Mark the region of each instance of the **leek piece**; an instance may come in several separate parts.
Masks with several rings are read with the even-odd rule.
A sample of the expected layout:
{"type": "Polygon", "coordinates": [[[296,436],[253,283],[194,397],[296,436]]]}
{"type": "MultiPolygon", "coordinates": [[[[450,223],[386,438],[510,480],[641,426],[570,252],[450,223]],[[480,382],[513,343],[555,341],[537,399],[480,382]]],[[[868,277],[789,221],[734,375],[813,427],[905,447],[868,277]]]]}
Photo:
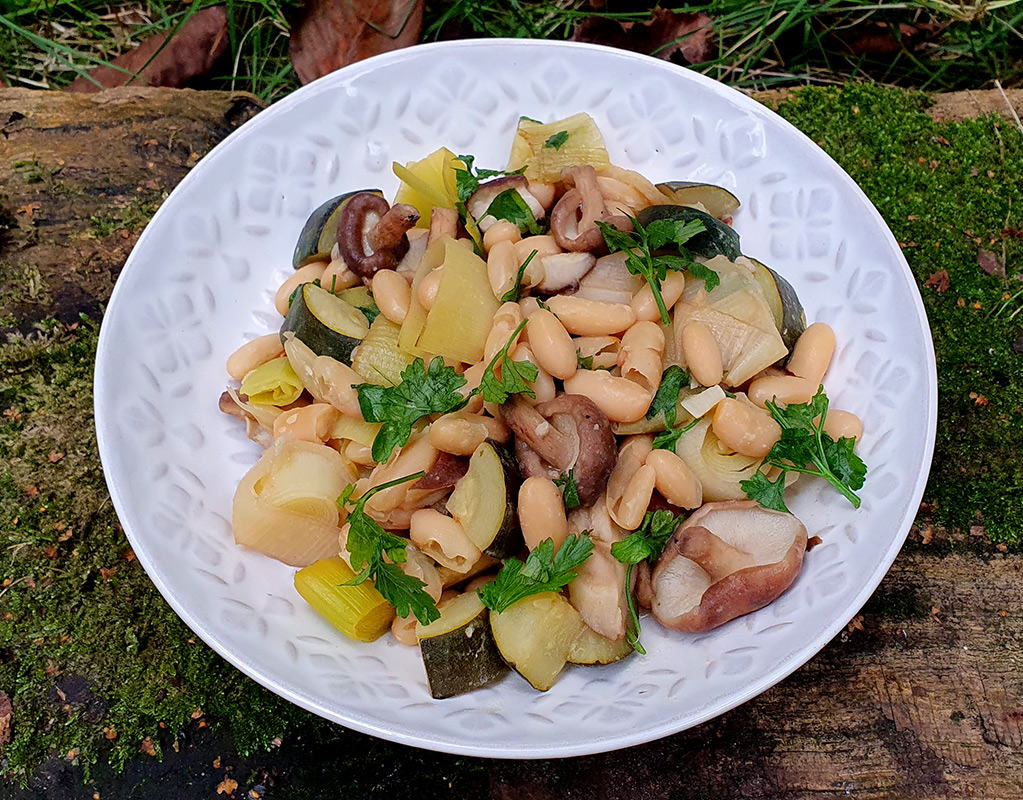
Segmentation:
{"type": "Polygon", "coordinates": [[[575,165],[591,165],[598,169],[611,163],[602,135],[595,122],[588,114],[579,113],[565,119],[546,124],[539,124],[526,119],[520,119],[509,161],[508,170],[516,170],[526,165],[525,175],[528,179],[551,183],[559,181],[562,168],[575,165]],[[546,146],[550,137],[568,133],[560,147],[546,146]]]}
{"type": "Polygon", "coordinates": [[[410,308],[402,325],[398,343],[400,348],[414,356],[427,357],[431,355],[423,351],[418,345],[419,338],[425,325],[428,313],[418,300],[418,291],[421,281],[435,268],[443,263],[446,247],[444,238],[435,241],[429,245],[415,273],[411,287],[411,297],[410,308]]]}
{"type": "Polygon", "coordinates": [[[742,481],[750,480],[761,464],[761,459],[729,451],[722,445],[713,432],[710,419],[706,417],[681,436],[676,445],[676,453],[694,472],[702,485],[703,501],[707,502],[747,498],[741,486],[742,481]]]}
{"type": "Polygon", "coordinates": [[[294,578],[295,587],[299,594],[319,613],[346,636],[359,641],[368,642],[373,641],[389,630],[394,616],[394,609],[375,588],[370,580],[358,585],[344,585],[354,578],[355,574],[342,558],[337,556],[320,560],[298,571],[294,578]]]}
{"type": "Polygon", "coordinates": [[[304,388],[302,383],[292,367],[287,357],[283,356],[264,363],[246,375],[241,384],[240,392],[247,396],[249,403],[267,406],[286,406],[298,400],[304,388]]]}
{"type": "Polygon", "coordinates": [[[392,165],[393,172],[401,181],[394,202],[412,205],[419,211],[421,216],[416,227],[429,228],[432,207],[454,208],[458,198],[455,172],[456,168],[465,166],[451,151],[445,148],[441,148],[418,162],[407,162],[404,167],[396,162],[392,165]]]}
{"type": "Polygon", "coordinates": [[[371,447],[373,442],[383,423],[373,423],[367,422],[361,418],[342,415],[336,421],[329,438],[333,439],[354,441],[366,447],[371,447]]]}
{"type": "Polygon", "coordinates": [[[443,270],[434,305],[428,315],[417,345],[427,352],[465,363],[475,363],[483,360],[485,343],[500,303],[495,297],[488,278],[486,263],[462,242],[445,237],[443,270]]]}
{"type": "Polygon", "coordinates": [[[414,356],[400,349],[399,340],[401,329],[381,314],[374,321],[353,358],[352,367],[369,383],[387,386],[394,386],[401,382],[401,372],[414,360],[414,356]]]}

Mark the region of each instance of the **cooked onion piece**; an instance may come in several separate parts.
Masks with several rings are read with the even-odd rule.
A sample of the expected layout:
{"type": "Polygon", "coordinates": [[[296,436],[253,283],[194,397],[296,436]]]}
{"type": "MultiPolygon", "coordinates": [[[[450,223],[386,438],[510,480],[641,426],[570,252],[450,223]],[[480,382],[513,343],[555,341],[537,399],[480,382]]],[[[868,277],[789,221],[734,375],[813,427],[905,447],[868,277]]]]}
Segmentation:
{"type": "Polygon", "coordinates": [[[236,491],[233,503],[233,525],[236,542],[293,566],[306,566],[320,559],[336,555],[338,551],[338,510],[336,500],[346,486],[358,478],[354,470],[336,450],[321,444],[284,439],[277,442],[243,478],[236,491]]]}
{"type": "Polygon", "coordinates": [[[759,467],[760,459],[730,451],[722,445],[711,428],[711,419],[703,419],[679,439],[675,452],[690,467],[702,486],[704,501],[737,500],[747,497],[740,485],[742,481],[750,480],[759,467]]]}

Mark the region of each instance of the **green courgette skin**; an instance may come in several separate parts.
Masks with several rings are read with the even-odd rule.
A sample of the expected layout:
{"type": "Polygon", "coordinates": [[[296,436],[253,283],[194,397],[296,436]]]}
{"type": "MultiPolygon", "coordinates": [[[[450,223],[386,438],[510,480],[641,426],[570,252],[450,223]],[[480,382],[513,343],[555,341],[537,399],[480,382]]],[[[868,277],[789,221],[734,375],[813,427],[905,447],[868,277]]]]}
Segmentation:
{"type": "Polygon", "coordinates": [[[504,472],[505,484],[505,515],[501,526],[492,542],[484,551],[488,555],[501,560],[519,554],[524,544],[518,522],[517,505],[517,498],[522,479],[517,461],[510,449],[493,440],[486,441],[497,453],[504,472]]]}
{"type": "Polygon", "coordinates": [[[341,206],[351,197],[364,191],[382,195],[380,189],[369,189],[341,194],[323,203],[310,214],[299,235],[293,257],[293,265],[295,269],[315,261],[330,260],[330,253],[336,240],[337,219],[340,214],[341,206]]]}
{"type": "Polygon", "coordinates": [[[350,366],[354,349],[360,344],[361,340],[344,334],[329,327],[317,318],[310,310],[306,302],[306,292],[311,288],[318,288],[311,284],[303,284],[295,295],[280,331],[281,340],[284,341],[284,334],[290,331],[317,355],[326,355],[350,366]]]}
{"type": "Polygon", "coordinates": [[[733,229],[709,214],[692,207],[676,205],[657,205],[640,210],[637,215],[638,222],[645,227],[655,220],[667,220],[687,222],[698,220],[704,224],[705,230],[689,239],[685,246],[691,253],[708,259],[718,255],[723,255],[733,261],[741,255],[739,236],[733,229]]]}
{"type": "Polygon", "coordinates": [[[491,632],[488,609],[484,607],[480,613],[463,626],[442,634],[420,640],[420,648],[431,694],[434,698],[441,699],[458,695],[477,689],[508,673],[509,669],[496,646],[491,632]]]}
{"type": "Polygon", "coordinates": [[[719,219],[732,215],[739,209],[740,201],[732,193],[722,187],[713,184],[685,181],[669,181],[655,186],[663,192],[667,192],[678,204],[688,205],[692,202],[699,202],[712,215],[719,219]]]}

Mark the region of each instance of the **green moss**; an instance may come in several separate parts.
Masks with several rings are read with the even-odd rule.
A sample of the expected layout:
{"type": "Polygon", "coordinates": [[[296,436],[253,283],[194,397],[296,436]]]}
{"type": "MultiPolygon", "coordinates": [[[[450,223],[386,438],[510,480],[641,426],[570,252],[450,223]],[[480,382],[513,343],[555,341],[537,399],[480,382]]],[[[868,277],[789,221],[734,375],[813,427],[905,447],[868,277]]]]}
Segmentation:
{"type": "Polygon", "coordinates": [[[935,123],[925,112],[927,96],[851,83],[842,89],[804,89],[778,111],[822,146],[857,181],[891,227],[918,282],[934,336],[939,382],[939,424],[935,454],[925,499],[937,506],[937,517],[943,523],[961,530],[982,522],[993,540],[1020,547],[1023,521],[1023,379],[1023,357],[1013,346],[1023,331],[1023,313],[1011,317],[1023,300],[1006,303],[1021,287],[1017,273],[1023,252],[1023,239],[1013,229],[1023,228],[1023,137],[1013,124],[993,117],[954,123],[935,123]],[[978,264],[978,250],[993,252],[1008,269],[1008,277],[986,274],[978,264]],[[929,278],[943,269],[948,275],[948,291],[925,286],[929,278]]]}
{"type": "Polygon", "coordinates": [[[201,708],[206,718],[228,723],[241,751],[267,748],[274,737],[309,715],[249,681],[198,640],[171,611],[133,557],[111,507],[99,465],[92,419],[92,372],[97,332],[88,326],[72,330],[59,326],[30,340],[19,340],[0,348],[0,581],[0,688],[14,700],[13,739],[3,752],[12,773],[24,775],[49,755],[73,752],[87,764],[101,754],[118,764],[136,756],[145,736],[157,742],[160,723],[175,732],[192,723],[194,709],[201,708]]]}
{"type": "Polygon", "coordinates": [[[104,238],[120,230],[136,231],[144,228],[155,213],[162,199],[133,197],[127,205],[115,213],[90,217],[90,234],[97,238],[104,238]]]}

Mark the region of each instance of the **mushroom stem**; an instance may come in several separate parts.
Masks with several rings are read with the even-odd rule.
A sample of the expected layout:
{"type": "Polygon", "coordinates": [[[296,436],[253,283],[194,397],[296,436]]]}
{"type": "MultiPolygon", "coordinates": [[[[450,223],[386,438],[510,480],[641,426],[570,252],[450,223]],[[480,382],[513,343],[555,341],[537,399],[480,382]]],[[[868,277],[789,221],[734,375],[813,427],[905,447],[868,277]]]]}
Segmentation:
{"type": "Polygon", "coordinates": [[[408,230],[415,226],[420,218],[419,211],[409,204],[395,204],[384,214],[369,232],[366,238],[368,244],[373,251],[396,248],[408,230]]]}
{"type": "Polygon", "coordinates": [[[431,212],[429,235],[429,243],[431,244],[439,238],[445,237],[455,238],[457,234],[458,219],[458,215],[455,209],[443,207],[434,207],[431,212]]]}

